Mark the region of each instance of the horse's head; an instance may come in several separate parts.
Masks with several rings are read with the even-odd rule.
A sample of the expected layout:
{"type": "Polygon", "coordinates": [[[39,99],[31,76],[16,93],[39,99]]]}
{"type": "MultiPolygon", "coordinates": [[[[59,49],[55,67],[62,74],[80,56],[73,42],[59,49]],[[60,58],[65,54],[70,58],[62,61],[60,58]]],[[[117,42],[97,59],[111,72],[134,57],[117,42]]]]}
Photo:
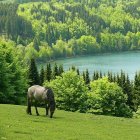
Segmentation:
{"type": "Polygon", "coordinates": [[[49,104],[50,108],[50,116],[52,119],[53,114],[55,110],[55,105],[56,107],[55,103],[54,94],[52,89],[50,88],[45,88],[45,91],[44,91],[46,95],[46,98],[50,105],[49,104]]]}

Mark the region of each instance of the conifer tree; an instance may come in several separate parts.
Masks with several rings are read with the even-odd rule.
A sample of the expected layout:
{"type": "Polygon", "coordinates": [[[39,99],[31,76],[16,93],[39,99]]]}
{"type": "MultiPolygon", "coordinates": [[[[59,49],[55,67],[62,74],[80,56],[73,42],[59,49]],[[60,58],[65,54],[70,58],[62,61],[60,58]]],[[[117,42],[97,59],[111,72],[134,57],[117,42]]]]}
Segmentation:
{"type": "Polygon", "coordinates": [[[88,69],[86,69],[85,76],[85,83],[88,85],[90,83],[90,79],[88,69]]]}
{"type": "Polygon", "coordinates": [[[85,77],[85,72],[83,71],[82,75],[83,77],[84,82],[86,78],[85,79],[86,75],[85,77]]]}
{"type": "Polygon", "coordinates": [[[30,86],[35,85],[36,85],[40,84],[38,71],[37,68],[36,64],[34,59],[31,59],[29,69],[29,84],[30,86]]]}
{"type": "Polygon", "coordinates": [[[95,73],[95,80],[98,80],[99,78],[99,72],[97,70],[95,73]]]}
{"type": "Polygon", "coordinates": [[[45,78],[48,82],[49,81],[51,80],[52,70],[51,65],[52,64],[48,63],[45,71],[45,78]]]}
{"type": "Polygon", "coordinates": [[[74,72],[76,70],[75,66],[72,66],[71,68],[74,72]]]}
{"type": "Polygon", "coordinates": [[[103,76],[101,70],[100,72],[100,76],[98,77],[102,78],[103,76]]]}
{"type": "Polygon", "coordinates": [[[108,72],[108,78],[110,82],[113,82],[113,77],[112,72],[108,72]]]}
{"type": "Polygon", "coordinates": [[[62,76],[60,75],[64,72],[63,65],[60,65],[58,69],[59,69],[58,72],[59,70],[59,74],[57,75],[62,76]]]}
{"type": "Polygon", "coordinates": [[[76,72],[77,70],[77,75],[81,75],[80,74],[78,67],[77,69],[76,72]]]}
{"type": "Polygon", "coordinates": [[[58,77],[59,73],[59,72],[57,64],[55,63],[54,67],[53,68],[52,75],[52,79],[55,79],[57,75],[58,77]]]}
{"type": "Polygon", "coordinates": [[[33,41],[33,46],[38,52],[39,50],[39,41],[36,36],[33,41]]]}
{"type": "Polygon", "coordinates": [[[138,107],[140,104],[140,73],[137,72],[135,75],[134,85],[133,94],[134,98],[133,96],[133,100],[135,107],[135,111],[137,111],[138,107]]]}
{"type": "Polygon", "coordinates": [[[128,96],[127,103],[132,110],[135,111],[135,106],[134,99],[135,101],[133,94],[133,88],[132,81],[131,83],[127,74],[125,85],[125,92],[128,96]]]}
{"type": "Polygon", "coordinates": [[[43,85],[44,81],[45,74],[43,65],[41,68],[40,75],[40,85],[43,85]]]}

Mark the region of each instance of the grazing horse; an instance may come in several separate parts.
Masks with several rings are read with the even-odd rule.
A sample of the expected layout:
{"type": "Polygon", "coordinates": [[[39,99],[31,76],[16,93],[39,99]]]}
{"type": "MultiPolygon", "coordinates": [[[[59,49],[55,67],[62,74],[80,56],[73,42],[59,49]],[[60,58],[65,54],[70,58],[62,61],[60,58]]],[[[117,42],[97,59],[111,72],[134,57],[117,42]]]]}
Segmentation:
{"type": "Polygon", "coordinates": [[[36,113],[38,116],[39,114],[37,108],[37,104],[40,102],[44,102],[46,106],[46,115],[48,115],[48,111],[50,110],[50,117],[51,119],[55,110],[55,103],[54,94],[51,88],[47,88],[37,85],[33,85],[35,86],[30,86],[32,87],[28,88],[27,99],[27,113],[31,115],[32,115],[31,111],[31,107],[34,100],[34,102],[36,113]]]}

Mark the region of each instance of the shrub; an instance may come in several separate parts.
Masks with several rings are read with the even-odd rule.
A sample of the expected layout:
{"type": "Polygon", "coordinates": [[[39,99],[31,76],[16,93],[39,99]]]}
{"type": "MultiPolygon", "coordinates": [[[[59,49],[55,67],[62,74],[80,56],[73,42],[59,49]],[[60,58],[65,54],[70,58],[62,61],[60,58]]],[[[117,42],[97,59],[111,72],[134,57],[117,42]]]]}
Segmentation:
{"type": "Polygon", "coordinates": [[[102,114],[108,114],[117,116],[128,117],[132,117],[132,112],[129,107],[129,106],[126,105],[127,97],[122,91],[122,90],[116,83],[110,82],[109,83],[108,78],[104,78],[91,82],[90,84],[91,90],[88,94],[88,104],[89,104],[91,109],[100,110],[101,110],[102,114]]]}
{"type": "Polygon", "coordinates": [[[70,71],[63,73],[62,76],[57,76],[56,79],[51,81],[50,83],[46,82],[45,85],[46,86],[51,86],[54,91],[56,99],[56,104],[59,109],[63,109],[69,111],[75,111],[86,112],[87,110],[87,92],[88,88],[86,86],[84,81],[76,72],[72,71],[70,71]]]}

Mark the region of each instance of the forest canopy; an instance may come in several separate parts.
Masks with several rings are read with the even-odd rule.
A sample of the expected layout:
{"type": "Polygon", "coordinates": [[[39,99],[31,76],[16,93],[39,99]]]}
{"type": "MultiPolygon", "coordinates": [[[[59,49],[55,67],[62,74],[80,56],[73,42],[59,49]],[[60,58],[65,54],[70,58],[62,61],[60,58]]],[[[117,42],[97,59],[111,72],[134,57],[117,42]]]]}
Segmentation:
{"type": "Polygon", "coordinates": [[[37,51],[35,57],[45,60],[55,59],[61,57],[68,57],[78,55],[92,54],[96,53],[109,52],[114,52],[132,50],[140,50],[140,4],[138,0],[115,0],[111,1],[105,0],[67,0],[42,0],[38,1],[34,0],[14,0],[12,4],[6,1],[1,3],[0,8],[0,35],[15,41],[17,45],[21,44],[27,47],[29,51],[34,49],[34,52],[37,51]]]}

